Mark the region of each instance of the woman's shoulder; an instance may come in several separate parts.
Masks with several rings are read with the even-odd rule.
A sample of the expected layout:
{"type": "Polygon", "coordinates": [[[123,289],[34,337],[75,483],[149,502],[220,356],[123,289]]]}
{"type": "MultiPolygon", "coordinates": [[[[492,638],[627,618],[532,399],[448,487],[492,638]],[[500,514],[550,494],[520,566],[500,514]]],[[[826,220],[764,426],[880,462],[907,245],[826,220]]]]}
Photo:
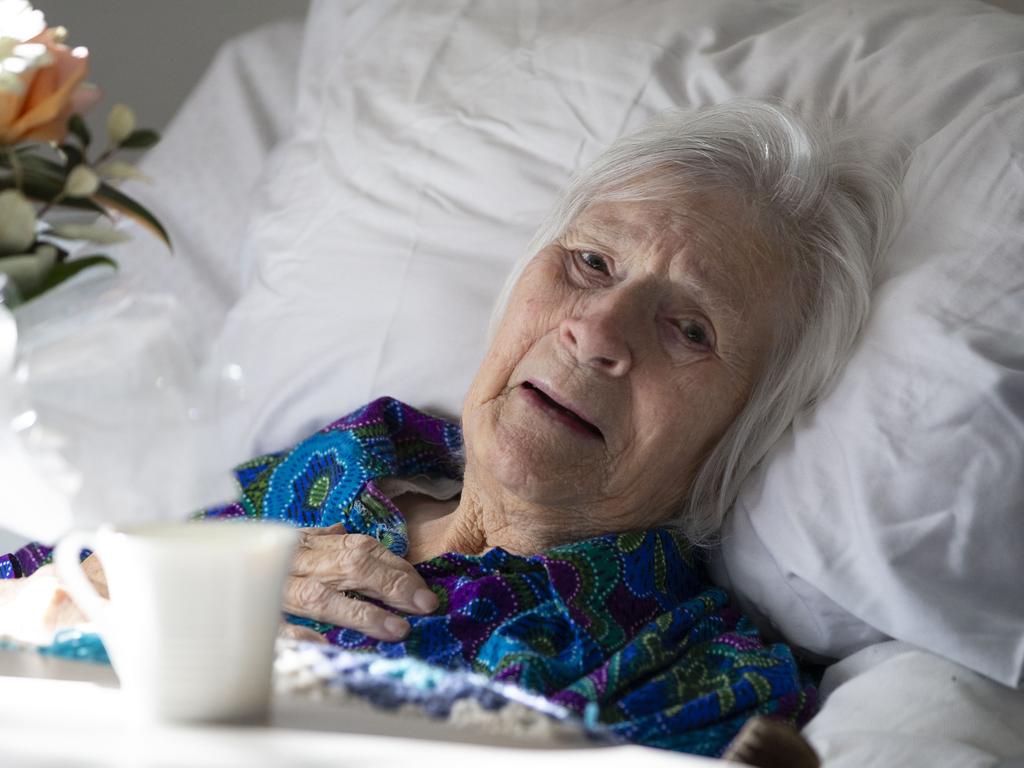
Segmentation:
{"type": "Polygon", "coordinates": [[[385,466],[379,476],[409,477],[415,475],[441,476],[461,480],[464,459],[461,429],[457,422],[416,408],[392,397],[380,397],[324,427],[318,434],[349,433],[367,453],[378,457],[385,466]]]}
{"type": "Polygon", "coordinates": [[[202,513],[204,517],[252,517],[284,520],[300,526],[326,526],[341,522],[372,481],[387,477],[434,476],[452,479],[461,478],[461,432],[456,424],[426,413],[390,397],[381,397],[334,421],[288,449],[254,458],[239,465],[234,471],[239,487],[239,498],[232,504],[202,513]]]}

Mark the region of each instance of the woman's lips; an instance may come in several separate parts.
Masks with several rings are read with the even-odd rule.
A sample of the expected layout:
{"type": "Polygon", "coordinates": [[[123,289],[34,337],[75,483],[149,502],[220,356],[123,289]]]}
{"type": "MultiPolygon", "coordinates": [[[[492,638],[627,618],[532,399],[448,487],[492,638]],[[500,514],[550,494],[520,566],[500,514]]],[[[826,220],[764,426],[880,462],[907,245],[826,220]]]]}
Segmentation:
{"type": "Polygon", "coordinates": [[[530,381],[524,381],[521,386],[527,398],[536,405],[543,409],[556,419],[578,433],[590,438],[603,439],[603,435],[597,427],[567,407],[562,405],[530,381]]]}

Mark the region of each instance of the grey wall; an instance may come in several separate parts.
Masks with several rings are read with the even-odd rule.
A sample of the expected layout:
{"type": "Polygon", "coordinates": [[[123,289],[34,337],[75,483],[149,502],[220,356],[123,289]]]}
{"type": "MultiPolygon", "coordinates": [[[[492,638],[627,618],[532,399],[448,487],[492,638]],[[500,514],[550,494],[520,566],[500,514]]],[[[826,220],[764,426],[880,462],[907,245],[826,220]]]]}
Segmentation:
{"type": "Polygon", "coordinates": [[[226,39],[270,21],[287,17],[302,18],[308,7],[304,0],[102,0],[34,0],[33,5],[44,13],[50,26],[60,25],[68,28],[68,45],[82,45],[90,49],[91,72],[88,80],[100,85],[105,97],[87,118],[92,128],[101,128],[110,105],[118,101],[126,103],[136,111],[140,127],[163,129],[211,60],[219,45],[226,39]]]}

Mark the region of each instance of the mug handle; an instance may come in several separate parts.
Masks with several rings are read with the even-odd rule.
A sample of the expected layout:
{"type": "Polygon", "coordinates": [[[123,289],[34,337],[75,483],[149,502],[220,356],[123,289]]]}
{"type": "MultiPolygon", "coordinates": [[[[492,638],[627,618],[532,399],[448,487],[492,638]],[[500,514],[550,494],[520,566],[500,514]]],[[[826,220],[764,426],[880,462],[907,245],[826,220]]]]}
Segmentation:
{"type": "Polygon", "coordinates": [[[83,549],[95,550],[96,536],[94,532],[78,530],[68,533],[56,545],[53,560],[55,569],[65,588],[75,602],[85,615],[93,621],[100,622],[105,618],[108,607],[106,601],[99,595],[86,575],[81,565],[80,556],[83,549]]]}

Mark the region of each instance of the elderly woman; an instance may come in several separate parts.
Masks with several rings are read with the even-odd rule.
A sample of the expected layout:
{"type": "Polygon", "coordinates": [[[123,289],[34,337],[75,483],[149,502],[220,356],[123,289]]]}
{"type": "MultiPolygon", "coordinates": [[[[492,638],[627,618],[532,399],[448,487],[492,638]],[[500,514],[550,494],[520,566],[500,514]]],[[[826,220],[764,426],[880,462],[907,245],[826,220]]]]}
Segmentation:
{"type": "MultiPolygon", "coordinates": [[[[448,668],[467,668],[516,684],[600,721],[628,741],[717,755],[751,716],[766,713],[800,724],[814,709],[814,695],[784,645],[768,645],[704,574],[700,547],[711,542],[742,481],[799,412],[821,394],[847,357],[868,310],[872,273],[894,227],[900,164],[846,135],[814,127],[784,107],[758,101],[668,115],[614,144],[570,185],[510,278],[495,314],[490,347],[465,398],[461,428],[384,397],[326,427],[291,450],[255,459],[237,468],[241,499],[204,516],[281,518],[306,528],[284,601],[297,635],[391,656],[411,655],[448,668]]],[[[7,558],[8,571],[29,572],[31,550],[7,558]]]]}

